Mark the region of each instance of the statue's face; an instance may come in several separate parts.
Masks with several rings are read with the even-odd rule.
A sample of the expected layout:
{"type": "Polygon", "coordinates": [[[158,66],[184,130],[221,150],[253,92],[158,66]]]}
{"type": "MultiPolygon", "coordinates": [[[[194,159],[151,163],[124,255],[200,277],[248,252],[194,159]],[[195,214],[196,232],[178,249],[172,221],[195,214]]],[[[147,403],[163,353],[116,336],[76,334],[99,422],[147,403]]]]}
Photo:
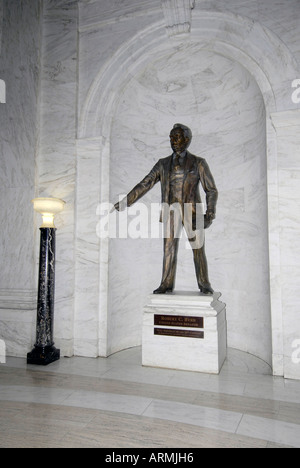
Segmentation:
{"type": "Polygon", "coordinates": [[[185,138],[184,131],[180,128],[171,131],[170,137],[170,141],[171,145],[173,151],[178,154],[184,152],[187,148],[188,147],[190,142],[189,138],[185,138]]]}

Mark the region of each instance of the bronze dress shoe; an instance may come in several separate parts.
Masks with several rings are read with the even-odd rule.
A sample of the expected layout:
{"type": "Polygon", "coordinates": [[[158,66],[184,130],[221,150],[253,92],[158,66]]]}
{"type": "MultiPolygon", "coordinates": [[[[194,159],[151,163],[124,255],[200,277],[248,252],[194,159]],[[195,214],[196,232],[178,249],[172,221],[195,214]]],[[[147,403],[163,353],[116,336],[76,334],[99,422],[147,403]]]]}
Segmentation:
{"type": "Polygon", "coordinates": [[[153,294],[162,294],[171,293],[173,292],[173,288],[166,287],[161,285],[159,288],[154,291],[153,290],[153,294]]]}
{"type": "Polygon", "coordinates": [[[208,295],[212,295],[214,294],[214,290],[210,287],[212,286],[202,286],[204,287],[200,287],[200,293],[203,294],[208,295]]]}

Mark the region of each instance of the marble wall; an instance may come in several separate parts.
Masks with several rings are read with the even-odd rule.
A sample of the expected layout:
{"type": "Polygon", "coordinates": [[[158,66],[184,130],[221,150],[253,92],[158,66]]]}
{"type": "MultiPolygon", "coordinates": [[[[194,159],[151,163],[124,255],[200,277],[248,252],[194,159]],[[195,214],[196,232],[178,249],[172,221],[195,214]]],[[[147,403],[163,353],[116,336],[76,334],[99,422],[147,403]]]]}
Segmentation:
{"type": "Polygon", "coordinates": [[[0,222],[1,226],[0,255],[1,260],[0,283],[0,338],[5,339],[8,354],[16,355],[30,349],[34,328],[36,301],[35,245],[38,240],[31,201],[35,194],[35,164],[39,134],[39,80],[41,48],[41,0],[36,0],[1,0],[0,5],[0,78],[6,81],[6,104],[0,104],[0,159],[1,163],[0,178],[0,222]]]}
{"type": "Polygon", "coordinates": [[[281,291],[282,315],[278,316],[276,304],[274,304],[274,316],[273,325],[276,333],[275,337],[281,344],[283,356],[277,357],[283,369],[284,375],[288,378],[299,378],[299,366],[300,330],[297,305],[300,300],[299,284],[300,272],[299,264],[300,256],[299,225],[300,221],[298,213],[298,209],[300,198],[299,173],[300,137],[299,133],[300,117],[300,111],[295,111],[272,114],[272,121],[276,131],[276,138],[278,150],[278,182],[279,202],[278,207],[279,235],[278,239],[280,256],[273,255],[274,266],[273,271],[273,280],[277,290],[281,291]]]}
{"type": "Polygon", "coordinates": [[[40,141],[37,160],[37,177],[38,181],[37,194],[42,197],[56,197],[64,200],[66,204],[64,212],[56,218],[57,234],[56,251],[56,297],[55,320],[55,339],[63,354],[68,356],[73,354],[74,340],[74,300],[75,278],[75,211],[76,189],[76,121],[77,117],[76,104],[77,82],[77,42],[78,14],[77,1],[60,1],[44,1],[43,26],[43,54],[41,78],[40,141]]]}
{"type": "MultiPolygon", "coordinates": [[[[100,20],[97,1],[80,2],[80,42],[83,52],[79,58],[79,137],[83,146],[85,138],[103,137],[102,156],[110,179],[100,176],[104,185],[105,201],[110,201],[117,195],[116,186],[124,193],[148,171],[154,161],[160,156],[156,152],[157,146],[167,151],[166,135],[173,121],[194,116],[207,97],[207,91],[218,93],[209,110],[205,110],[206,123],[196,125],[195,152],[208,158],[221,188],[221,215],[211,231],[212,240],[217,241],[222,235],[226,253],[214,252],[215,242],[207,245],[208,254],[214,259],[211,273],[230,297],[229,328],[229,343],[258,355],[273,365],[274,374],[284,375],[283,356],[286,352],[291,362],[291,351],[284,351],[282,317],[287,311],[283,300],[277,261],[280,256],[279,237],[280,229],[277,166],[277,134],[271,120],[271,113],[300,107],[292,99],[292,83],[298,75],[299,43],[298,39],[299,9],[296,1],[274,3],[268,0],[250,4],[234,0],[225,3],[219,1],[196,2],[192,17],[191,35],[167,39],[164,20],[158,14],[160,5],[144,3],[148,25],[136,20],[140,12],[125,14],[129,2],[123,1],[118,11],[103,7],[104,19],[100,20]],[[240,65],[244,72],[236,115],[226,113],[226,104],[234,102],[234,72],[221,76],[219,91],[216,83],[212,89],[207,87],[208,77],[204,78],[205,90],[197,89],[195,78],[193,91],[178,79],[184,68],[197,68],[197,61],[192,61],[192,48],[188,51],[188,41],[201,51],[228,58],[235,72],[240,65]],[[214,167],[215,147],[219,148],[215,133],[218,111],[222,116],[220,123],[227,132],[227,147],[221,158],[225,166],[222,173],[219,167],[214,167]],[[172,54],[180,56],[180,51],[187,53],[172,70],[175,79],[165,84],[163,75],[172,54]],[[163,96],[169,92],[174,98],[172,104],[166,103],[163,96]],[[189,112],[180,112],[181,101],[189,107],[189,112]],[[239,227],[235,230],[231,229],[230,216],[239,227]],[[237,127],[243,143],[239,148],[237,127]],[[97,42],[104,45],[100,50],[94,46],[97,42]],[[154,117],[159,115],[160,120],[154,123],[154,117]],[[162,113],[165,104],[169,112],[162,113]],[[131,126],[135,127],[135,136],[131,130],[131,126]],[[291,22],[295,27],[285,27],[291,22]],[[201,149],[201,139],[206,141],[201,149]],[[124,16],[119,20],[124,7],[124,16]]],[[[156,240],[145,250],[143,240],[117,240],[100,247],[104,261],[101,266],[107,293],[103,310],[100,305],[100,315],[106,316],[107,352],[138,343],[138,311],[148,290],[152,290],[155,278],[159,277],[161,265],[153,260],[155,255],[161,255],[161,247],[156,240]],[[133,257],[139,274],[135,276],[132,264],[133,257]],[[135,295],[131,290],[138,281],[135,295]]],[[[180,261],[183,268],[192,268],[183,256],[180,261]]],[[[222,149],[226,140],[223,131],[219,142],[222,149]]],[[[178,276],[178,284],[186,278],[178,276]]],[[[153,191],[153,200],[160,193],[153,191]]]]}
{"type": "MultiPolygon", "coordinates": [[[[300,379],[300,369],[293,357],[300,330],[297,324],[297,284],[299,276],[298,222],[297,147],[300,103],[292,99],[292,83],[300,77],[299,0],[247,2],[240,0],[196,0],[191,16],[190,34],[169,37],[165,29],[171,16],[162,8],[160,0],[22,0],[3,0],[0,4],[3,19],[0,77],[7,81],[11,105],[0,105],[1,189],[1,225],[6,228],[0,245],[1,257],[5,259],[0,276],[0,322],[11,345],[9,352],[21,355],[32,348],[39,218],[33,214],[30,202],[34,195],[59,197],[67,201],[66,210],[57,220],[57,270],[55,338],[64,355],[101,356],[141,343],[141,311],[147,296],[159,283],[161,271],[162,248],[160,239],[101,240],[97,237],[98,207],[101,202],[113,202],[120,192],[125,193],[144,176],[158,158],[169,154],[167,135],[175,121],[185,121],[195,131],[191,151],[208,160],[220,191],[218,218],[206,236],[212,286],[222,291],[227,306],[229,344],[254,354],[271,363],[275,374],[300,379]]],[[[190,251],[180,250],[177,287],[187,289],[196,286],[186,279],[194,276],[190,251]]],[[[148,204],[160,198],[157,186],[145,199],[148,204]]]]}

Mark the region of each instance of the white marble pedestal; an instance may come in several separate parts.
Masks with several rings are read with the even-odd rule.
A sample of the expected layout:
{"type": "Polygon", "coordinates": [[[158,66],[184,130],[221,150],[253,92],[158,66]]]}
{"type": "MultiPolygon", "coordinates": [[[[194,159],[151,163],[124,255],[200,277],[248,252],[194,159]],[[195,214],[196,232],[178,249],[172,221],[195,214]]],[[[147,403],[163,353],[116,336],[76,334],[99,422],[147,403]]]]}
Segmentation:
{"type": "Polygon", "coordinates": [[[156,367],[215,374],[219,373],[226,358],[227,342],[226,307],[219,299],[221,294],[216,292],[212,297],[192,292],[177,292],[172,294],[149,296],[147,304],[144,308],[143,319],[142,360],[144,366],[156,367]]]}

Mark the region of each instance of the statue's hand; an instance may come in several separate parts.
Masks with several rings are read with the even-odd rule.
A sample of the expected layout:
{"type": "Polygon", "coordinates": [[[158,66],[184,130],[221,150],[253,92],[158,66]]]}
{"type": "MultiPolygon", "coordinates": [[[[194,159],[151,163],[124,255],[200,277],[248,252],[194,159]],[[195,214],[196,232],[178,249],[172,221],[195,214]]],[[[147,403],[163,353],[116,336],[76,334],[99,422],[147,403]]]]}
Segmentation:
{"type": "Polygon", "coordinates": [[[204,229],[208,229],[212,224],[214,219],[215,219],[215,214],[211,212],[207,212],[205,216],[204,217],[204,229]]]}
{"type": "Polygon", "coordinates": [[[206,215],[204,217],[204,229],[208,229],[212,224],[212,220],[206,215]]]}
{"type": "Polygon", "coordinates": [[[115,209],[116,211],[121,212],[119,211],[124,211],[127,207],[127,200],[125,197],[125,199],[120,202],[119,202],[114,205],[114,209],[112,211],[115,209]]]}
{"type": "Polygon", "coordinates": [[[120,203],[119,202],[114,205],[114,209],[112,211],[115,209],[115,210],[119,212],[120,210],[120,203]]]}

